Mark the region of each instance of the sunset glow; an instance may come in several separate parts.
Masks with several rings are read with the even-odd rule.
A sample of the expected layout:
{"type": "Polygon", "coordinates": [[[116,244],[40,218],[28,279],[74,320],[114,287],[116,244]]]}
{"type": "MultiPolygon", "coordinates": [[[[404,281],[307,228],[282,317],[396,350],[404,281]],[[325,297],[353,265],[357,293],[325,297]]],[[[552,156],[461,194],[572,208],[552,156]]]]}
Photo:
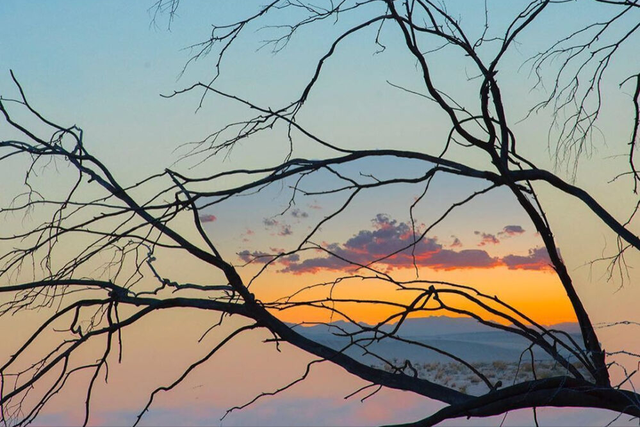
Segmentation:
{"type": "Polygon", "coordinates": [[[4,427],[53,426],[219,426],[508,425],[636,425],[640,412],[637,380],[640,356],[640,198],[640,63],[640,0],[437,0],[204,0],[94,1],[0,0],[0,82],[0,424],[4,427]]]}

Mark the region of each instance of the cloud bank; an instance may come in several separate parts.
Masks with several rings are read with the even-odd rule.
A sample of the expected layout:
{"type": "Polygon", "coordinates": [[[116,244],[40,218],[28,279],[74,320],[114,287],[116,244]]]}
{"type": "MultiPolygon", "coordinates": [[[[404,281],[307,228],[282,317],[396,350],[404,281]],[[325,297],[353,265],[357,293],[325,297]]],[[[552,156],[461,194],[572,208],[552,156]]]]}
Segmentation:
{"type": "MultiPolygon", "coordinates": [[[[277,262],[284,267],[280,272],[296,274],[313,273],[323,270],[347,270],[379,260],[374,266],[375,268],[392,269],[413,268],[414,264],[419,267],[425,267],[437,270],[447,270],[481,268],[485,269],[505,266],[512,270],[551,270],[550,261],[545,248],[532,248],[526,256],[512,254],[501,257],[491,256],[485,249],[463,249],[459,240],[455,238],[454,243],[446,248],[433,237],[426,237],[412,246],[414,239],[420,237],[420,231],[416,229],[416,235],[407,223],[398,221],[384,214],[378,214],[372,221],[372,229],[359,231],[343,243],[334,243],[326,246],[327,251],[334,255],[325,255],[303,259],[296,255],[281,259],[277,262]]],[[[264,262],[274,258],[261,251],[243,251],[238,254],[243,261],[264,262]]],[[[483,239],[481,245],[496,244],[500,241],[492,234],[476,232],[483,239]]],[[[519,226],[508,226],[503,229],[504,233],[520,234],[525,231],[519,226]]]]}

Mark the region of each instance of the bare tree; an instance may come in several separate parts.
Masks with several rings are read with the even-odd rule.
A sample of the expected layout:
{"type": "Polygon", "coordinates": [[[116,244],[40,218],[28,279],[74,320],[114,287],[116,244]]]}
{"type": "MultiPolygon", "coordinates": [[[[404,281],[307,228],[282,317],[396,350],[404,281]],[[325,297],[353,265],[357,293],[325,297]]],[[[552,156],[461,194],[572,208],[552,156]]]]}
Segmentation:
{"type": "MultiPolygon", "coordinates": [[[[546,90],[543,101],[531,103],[525,121],[550,108],[553,119],[549,142],[557,172],[537,167],[518,142],[526,137],[515,133],[508,92],[502,90],[498,70],[518,71],[511,54],[528,41],[546,40],[539,25],[559,8],[581,7],[561,1],[537,0],[527,3],[504,24],[490,24],[493,14],[485,3],[483,25],[469,28],[447,2],[378,0],[309,2],[294,0],[274,0],[235,22],[213,25],[209,39],[193,46],[193,59],[214,58],[212,80],[193,84],[167,97],[198,93],[201,107],[211,98],[237,103],[253,115],[228,124],[188,147],[182,161],[193,161],[201,166],[182,170],[179,163],[135,183],[124,183],[94,154],[80,126],[56,123],[34,105],[14,73],[15,94],[2,95],[0,110],[11,135],[0,142],[2,164],[24,165],[24,190],[1,210],[12,231],[2,234],[1,317],[42,310],[50,314],[0,366],[2,419],[6,426],[31,424],[47,403],[81,372],[87,372],[84,425],[89,421],[92,392],[97,382],[107,379],[109,367],[122,359],[122,331],[154,312],[172,309],[206,310],[217,315],[216,328],[231,316],[244,319],[203,357],[194,360],[175,381],[152,392],[137,421],[141,419],[160,391],[171,390],[236,336],[260,328],[272,334],[271,345],[285,342],[368,381],[375,393],[381,386],[410,392],[446,403],[447,407],[410,425],[428,426],[456,417],[486,417],[518,409],[555,406],[602,408],[636,417],[640,415],[640,396],[629,388],[634,370],[619,384],[612,384],[608,359],[563,259],[538,192],[543,184],[584,206],[617,237],[617,248],[603,257],[611,272],[627,269],[625,255],[640,249],[634,220],[640,201],[624,220],[573,182],[580,159],[588,151],[602,111],[607,107],[603,86],[613,63],[633,58],[617,57],[637,44],[640,8],[637,1],[599,1],[605,13],[583,28],[569,29],[517,65],[534,76],[534,87],[546,90]],[[539,234],[545,250],[540,252],[560,281],[580,327],[582,342],[576,342],[569,334],[543,326],[524,311],[500,297],[461,283],[422,278],[420,254],[428,250],[433,229],[476,200],[501,189],[512,195],[539,234]],[[366,37],[379,52],[399,51],[411,56],[420,85],[388,82],[399,91],[421,98],[448,121],[449,135],[417,151],[398,149],[395,140],[385,147],[354,149],[332,140],[310,126],[304,113],[337,52],[354,37],[366,37]],[[225,59],[247,32],[260,28],[267,34],[263,47],[278,53],[307,29],[319,29],[332,37],[298,97],[283,105],[262,105],[218,86],[218,77],[224,75],[225,59]],[[446,350],[402,337],[399,331],[407,318],[436,314],[461,315],[527,340],[534,378],[505,385],[490,378],[481,368],[446,350]],[[205,228],[208,214],[242,197],[256,197],[278,184],[289,200],[282,214],[303,215],[296,207],[303,200],[333,200],[328,209],[292,248],[254,251],[225,248],[205,228]],[[363,194],[390,192],[403,183],[419,189],[419,195],[408,207],[404,233],[386,253],[354,257],[342,247],[317,241],[319,233],[337,223],[363,194]],[[410,360],[388,360],[371,345],[382,340],[413,345],[444,355],[476,377],[486,390],[475,396],[418,373],[410,360]],[[234,168],[213,173],[203,165],[270,131],[287,143],[279,163],[257,168],[234,168]],[[299,327],[283,322],[279,314],[304,308],[350,322],[350,329],[326,324],[349,344],[335,349],[307,337],[299,327]],[[250,288],[269,271],[292,274],[306,262],[318,269],[331,264],[335,279],[313,283],[296,276],[297,289],[287,296],[270,300],[250,288]],[[462,176],[472,189],[466,196],[445,206],[436,218],[423,225],[414,212],[430,198],[435,176],[462,176]],[[212,271],[212,283],[191,283],[176,279],[161,263],[174,253],[190,257],[212,271]],[[376,283],[401,292],[403,298],[343,297],[335,290],[355,281],[376,283]],[[433,75],[444,53],[465,63],[467,79],[447,82],[433,75]],[[532,349],[546,353],[563,370],[561,375],[537,379],[532,349]],[[372,327],[360,323],[350,306],[381,307],[392,314],[372,327]],[[419,164],[418,173],[395,169],[373,174],[362,164],[389,159],[419,164]],[[415,271],[414,279],[399,278],[389,266],[400,257],[410,259],[415,271]],[[317,145],[323,157],[299,157],[298,145],[317,145]],[[353,348],[377,358],[379,364],[371,366],[349,355],[353,348]],[[38,174],[51,169],[59,170],[56,185],[39,181],[38,174]],[[474,89],[473,97],[459,97],[447,84],[474,89]],[[55,341],[39,342],[54,329],[55,341]],[[562,178],[562,170],[571,172],[568,180],[562,178]],[[38,221],[21,222],[30,215],[38,221]]],[[[619,86],[631,93],[629,106],[634,118],[626,124],[630,140],[608,142],[625,149],[630,169],[612,178],[629,181],[634,199],[640,178],[635,161],[640,109],[640,76],[637,65],[619,86]]],[[[175,17],[179,1],[161,0],[154,7],[156,20],[175,17]]],[[[380,216],[378,222],[388,224],[393,220],[380,216]]],[[[299,380],[265,395],[287,389],[299,380]]]]}

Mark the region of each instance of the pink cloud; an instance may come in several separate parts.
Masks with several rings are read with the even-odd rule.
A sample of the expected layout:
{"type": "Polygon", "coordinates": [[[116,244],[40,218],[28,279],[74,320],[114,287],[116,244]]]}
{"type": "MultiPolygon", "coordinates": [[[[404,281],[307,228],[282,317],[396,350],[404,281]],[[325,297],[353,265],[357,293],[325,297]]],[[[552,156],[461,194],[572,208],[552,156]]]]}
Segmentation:
{"type": "Polygon", "coordinates": [[[343,259],[356,264],[366,265],[379,258],[388,257],[377,264],[389,268],[412,268],[414,263],[419,266],[448,270],[462,268],[490,268],[501,264],[499,259],[491,257],[488,253],[482,250],[467,250],[457,251],[445,249],[438,243],[436,238],[425,238],[417,242],[413,248],[409,247],[414,239],[413,231],[410,226],[403,222],[399,222],[383,214],[379,214],[372,220],[373,230],[362,230],[342,244],[333,243],[327,246],[328,250],[336,255],[311,258],[306,259],[298,263],[292,263],[281,271],[297,274],[308,273],[314,273],[320,270],[340,270],[356,267],[343,259]],[[386,257],[396,251],[394,255],[386,257]]]}
{"type": "Polygon", "coordinates": [[[199,219],[201,223],[213,222],[217,220],[217,217],[214,215],[211,214],[207,215],[199,215],[199,219]]]}
{"type": "MultiPolygon", "coordinates": [[[[391,269],[413,268],[414,264],[419,267],[426,267],[437,270],[474,269],[485,269],[503,266],[513,270],[550,270],[550,261],[544,248],[531,249],[528,255],[508,255],[502,258],[492,256],[484,249],[456,249],[462,245],[454,235],[454,243],[445,248],[434,238],[425,237],[411,246],[414,241],[414,231],[407,223],[398,221],[384,214],[378,214],[372,221],[372,229],[358,231],[343,243],[323,243],[324,247],[335,256],[328,255],[323,251],[318,250],[318,255],[303,259],[296,254],[280,258],[275,262],[284,267],[279,272],[296,274],[313,273],[324,270],[335,271],[354,270],[360,265],[367,265],[376,260],[384,258],[373,265],[374,268],[391,269]]],[[[266,263],[285,250],[270,247],[271,253],[243,251],[237,254],[244,262],[266,263]]],[[[491,244],[495,236],[477,232],[491,244]]],[[[416,230],[416,238],[420,236],[420,231],[416,230]]]]}

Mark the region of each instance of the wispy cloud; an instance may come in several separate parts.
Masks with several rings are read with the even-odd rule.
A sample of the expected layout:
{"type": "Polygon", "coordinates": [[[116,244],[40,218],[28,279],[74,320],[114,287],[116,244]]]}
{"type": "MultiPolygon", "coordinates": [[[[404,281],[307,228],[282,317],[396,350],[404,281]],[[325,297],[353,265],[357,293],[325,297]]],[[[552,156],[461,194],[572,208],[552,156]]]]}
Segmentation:
{"type": "Polygon", "coordinates": [[[293,216],[295,218],[306,218],[309,216],[308,213],[297,208],[292,210],[291,211],[291,216],[293,216]]]}
{"type": "MultiPolygon", "coordinates": [[[[239,258],[246,263],[251,263],[264,264],[274,259],[280,255],[284,251],[279,249],[273,248],[269,248],[273,251],[269,253],[262,251],[253,251],[245,250],[238,253],[239,258]]],[[[280,257],[277,262],[283,265],[287,266],[292,263],[300,261],[300,256],[297,254],[292,254],[290,255],[280,257]]]]}
{"type": "Polygon", "coordinates": [[[270,227],[277,226],[279,223],[280,222],[272,218],[264,218],[263,221],[263,225],[267,226],[265,227],[270,227]]]}
{"type": "Polygon", "coordinates": [[[204,223],[213,222],[217,220],[217,218],[215,215],[209,214],[207,215],[199,215],[198,217],[200,221],[200,222],[204,223]]]}
{"type": "Polygon", "coordinates": [[[279,228],[271,235],[277,235],[282,237],[292,235],[293,231],[291,225],[284,223],[286,222],[281,222],[273,218],[264,218],[262,222],[265,228],[279,228]]]}
{"type": "Polygon", "coordinates": [[[291,227],[292,226],[286,225],[282,225],[279,232],[278,233],[279,236],[287,236],[293,234],[291,227]]]}
{"type": "Polygon", "coordinates": [[[452,243],[449,246],[453,248],[456,247],[461,247],[463,246],[462,243],[459,238],[453,235],[451,237],[454,239],[452,243]]]}

